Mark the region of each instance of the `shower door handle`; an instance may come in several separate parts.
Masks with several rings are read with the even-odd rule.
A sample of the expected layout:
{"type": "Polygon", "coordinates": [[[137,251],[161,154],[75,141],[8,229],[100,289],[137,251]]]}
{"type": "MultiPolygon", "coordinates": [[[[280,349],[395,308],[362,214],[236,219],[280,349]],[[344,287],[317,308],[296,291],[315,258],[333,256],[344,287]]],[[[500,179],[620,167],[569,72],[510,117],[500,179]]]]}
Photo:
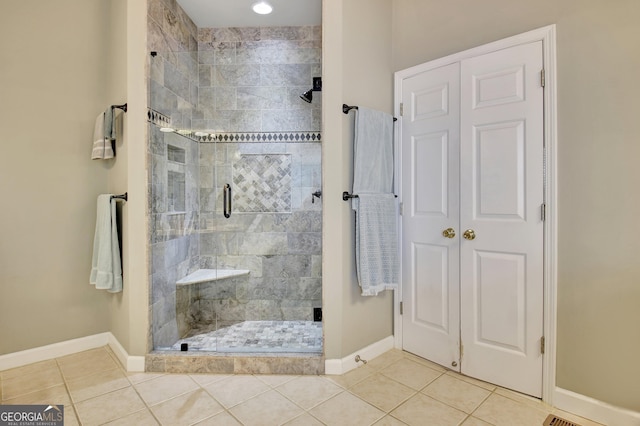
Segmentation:
{"type": "Polygon", "coordinates": [[[225,218],[229,218],[231,214],[232,207],[231,194],[231,188],[229,184],[225,184],[223,190],[223,204],[224,216],[225,218]]]}

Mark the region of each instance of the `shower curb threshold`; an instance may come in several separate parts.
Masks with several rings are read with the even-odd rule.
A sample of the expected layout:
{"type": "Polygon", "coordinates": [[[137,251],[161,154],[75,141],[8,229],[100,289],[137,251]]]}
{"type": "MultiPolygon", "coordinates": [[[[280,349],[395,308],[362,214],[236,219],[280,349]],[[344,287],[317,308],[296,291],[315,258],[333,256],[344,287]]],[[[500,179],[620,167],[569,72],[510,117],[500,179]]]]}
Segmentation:
{"type": "Polygon", "coordinates": [[[245,353],[190,351],[153,351],[145,356],[145,371],[159,373],[214,374],[274,374],[323,375],[325,370],[325,358],[323,354],[317,353],[266,353],[262,352],[250,353],[245,353]]]}

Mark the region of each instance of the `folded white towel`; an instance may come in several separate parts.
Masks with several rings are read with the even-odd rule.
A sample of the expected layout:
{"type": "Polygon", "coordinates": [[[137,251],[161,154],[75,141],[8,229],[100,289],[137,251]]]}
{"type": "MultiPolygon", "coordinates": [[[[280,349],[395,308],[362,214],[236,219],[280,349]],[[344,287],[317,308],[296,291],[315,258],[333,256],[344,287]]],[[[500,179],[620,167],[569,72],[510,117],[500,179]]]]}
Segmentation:
{"type": "Polygon", "coordinates": [[[98,114],[94,127],[93,145],[91,159],[110,159],[114,157],[111,140],[105,137],[105,112],[98,114]]]}
{"type": "Polygon", "coordinates": [[[93,248],[92,267],[90,277],[90,284],[94,285],[98,289],[104,289],[113,293],[122,291],[122,269],[120,255],[116,216],[116,200],[111,198],[112,194],[103,194],[98,196],[97,205],[97,214],[93,248]]]}
{"type": "Polygon", "coordinates": [[[356,213],[356,270],[362,296],[374,296],[384,290],[393,290],[398,288],[398,281],[399,265],[397,235],[397,219],[396,200],[394,194],[369,194],[361,193],[358,198],[352,198],[352,206],[356,213]]]}

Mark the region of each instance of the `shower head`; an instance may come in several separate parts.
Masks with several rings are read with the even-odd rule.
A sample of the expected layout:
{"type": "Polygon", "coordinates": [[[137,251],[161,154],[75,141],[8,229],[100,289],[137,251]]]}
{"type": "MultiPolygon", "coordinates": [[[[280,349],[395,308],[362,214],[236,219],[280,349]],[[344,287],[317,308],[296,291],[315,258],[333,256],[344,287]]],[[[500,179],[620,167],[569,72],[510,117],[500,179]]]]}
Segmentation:
{"type": "Polygon", "coordinates": [[[308,103],[311,103],[312,101],[312,95],[313,89],[311,89],[300,95],[300,97],[301,99],[308,103]]]}
{"type": "Polygon", "coordinates": [[[312,89],[309,90],[300,95],[300,98],[304,100],[306,102],[311,103],[312,101],[312,92],[315,91],[321,91],[322,89],[322,81],[321,77],[313,77],[313,85],[312,89]]]}

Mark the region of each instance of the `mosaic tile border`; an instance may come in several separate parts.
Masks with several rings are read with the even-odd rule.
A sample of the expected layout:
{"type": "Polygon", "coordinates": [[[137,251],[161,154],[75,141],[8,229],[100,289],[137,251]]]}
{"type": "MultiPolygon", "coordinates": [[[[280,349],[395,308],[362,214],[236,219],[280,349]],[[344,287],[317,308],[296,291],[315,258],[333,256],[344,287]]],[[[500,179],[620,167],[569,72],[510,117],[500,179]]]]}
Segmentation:
{"type": "MultiPolygon", "coordinates": [[[[258,142],[269,143],[289,143],[293,142],[300,143],[306,143],[321,142],[323,133],[315,131],[294,131],[272,132],[238,132],[206,133],[177,129],[175,132],[191,140],[202,143],[228,142],[239,143],[254,143],[258,142]]],[[[147,108],[147,121],[160,127],[172,127],[171,122],[171,118],[151,108],[147,108]]]]}
{"type": "Polygon", "coordinates": [[[147,107],[147,120],[152,123],[160,127],[171,127],[171,118],[157,111],[147,107]]]}
{"type": "Polygon", "coordinates": [[[305,132],[297,131],[295,132],[249,132],[227,133],[219,133],[215,135],[215,140],[211,140],[211,142],[236,142],[240,143],[245,142],[320,142],[322,138],[321,132],[305,132]]]}

